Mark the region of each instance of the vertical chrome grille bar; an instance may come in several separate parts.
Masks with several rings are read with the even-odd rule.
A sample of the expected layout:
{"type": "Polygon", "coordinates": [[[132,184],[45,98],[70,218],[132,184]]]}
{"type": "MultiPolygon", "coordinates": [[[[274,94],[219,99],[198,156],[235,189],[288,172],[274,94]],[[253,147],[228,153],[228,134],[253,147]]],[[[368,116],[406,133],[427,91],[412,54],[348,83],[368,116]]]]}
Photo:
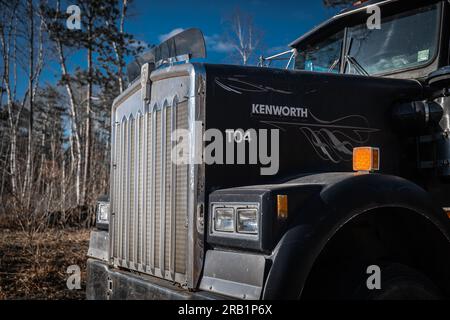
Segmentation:
{"type": "Polygon", "coordinates": [[[148,223],[147,197],[148,191],[148,180],[147,182],[148,174],[148,166],[150,165],[148,162],[148,128],[149,122],[148,120],[149,114],[145,112],[144,117],[144,121],[143,144],[143,160],[142,158],[143,164],[143,180],[142,178],[143,184],[142,194],[143,216],[143,223],[142,246],[142,261],[143,266],[148,266],[147,241],[146,242],[148,232],[149,232],[147,223],[148,223]]]}
{"type": "Polygon", "coordinates": [[[165,242],[164,247],[164,257],[165,275],[167,279],[172,279],[170,273],[170,256],[171,238],[170,234],[171,214],[172,209],[171,206],[171,139],[171,135],[172,103],[168,104],[166,109],[165,124],[165,158],[164,162],[165,166],[165,211],[164,238],[165,242]]]}
{"type": "Polygon", "coordinates": [[[142,220],[141,189],[142,191],[141,182],[141,173],[142,141],[142,114],[139,114],[138,120],[138,126],[139,130],[137,132],[137,141],[138,139],[137,147],[138,149],[136,153],[137,163],[136,177],[137,182],[136,197],[137,216],[136,231],[137,234],[135,243],[136,243],[135,253],[136,261],[135,259],[136,265],[137,270],[141,264],[141,247],[142,243],[141,239],[142,231],[141,233],[142,220]]]}
{"type": "Polygon", "coordinates": [[[166,141],[166,120],[167,106],[168,105],[164,104],[161,110],[161,123],[160,127],[161,131],[160,137],[161,137],[161,174],[160,204],[160,238],[159,245],[160,245],[159,254],[160,268],[163,278],[165,275],[164,257],[165,249],[165,216],[166,218],[165,205],[165,173],[166,167],[165,169],[166,141]]]}
{"type": "MultiPolygon", "coordinates": [[[[133,245],[132,260],[136,265],[138,262],[138,255],[137,257],[138,249],[138,242],[139,232],[138,234],[139,214],[140,208],[138,199],[139,193],[139,171],[140,137],[140,121],[141,117],[139,113],[135,119],[134,130],[134,171],[133,176],[134,180],[133,209],[132,215],[134,218],[132,221],[133,224],[131,230],[133,230],[133,245]]],[[[134,266],[137,268],[137,265],[134,266]]]]}
{"type": "Polygon", "coordinates": [[[159,105],[156,112],[155,144],[156,145],[155,154],[155,200],[154,204],[155,210],[155,223],[154,246],[154,251],[156,276],[161,277],[160,250],[160,237],[161,209],[161,175],[162,171],[161,162],[161,129],[162,121],[161,123],[162,115],[162,105],[159,105]]]}
{"type": "Polygon", "coordinates": [[[119,193],[119,209],[117,215],[116,222],[118,226],[117,230],[118,244],[117,249],[118,253],[117,258],[122,257],[122,243],[123,239],[122,230],[123,226],[122,222],[123,214],[124,202],[123,200],[124,194],[123,190],[124,186],[123,176],[124,176],[123,172],[124,164],[124,153],[125,143],[124,139],[126,123],[123,121],[121,122],[120,137],[120,147],[119,170],[119,187],[118,185],[119,193]]]}
{"type": "Polygon", "coordinates": [[[118,257],[117,247],[118,249],[118,237],[116,236],[118,228],[117,222],[117,216],[120,210],[120,204],[119,200],[120,194],[119,186],[120,172],[120,165],[121,161],[120,157],[121,141],[121,126],[120,122],[115,122],[114,133],[115,133],[113,158],[114,164],[113,168],[114,172],[114,177],[113,194],[111,198],[114,204],[113,211],[112,210],[113,215],[111,220],[112,232],[113,237],[111,243],[111,257],[118,257]]]}
{"type": "Polygon", "coordinates": [[[171,185],[170,191],[171,195],[170,198],[171,202],[170,207],[171,208],[170,215],[171,215],[170,222],[170,256],[169,268],[172,279],[175,279],[175,257],[176,239],[175,237],[176,233],[176,229],[175,225],[176,221],[176,163],[177,156],[175,151],[174,153],[175,140],[174,142],[174,132],[176,128],[177,100],[176,101],[176,97],[173,101],[171,115],[171,136],[170,140],[171,148],[171,163],[170,167],[171,185]]]}
{"type": "Polygon", "coordinates": [[[122,139],[123,143],[122,154],[122,170],[121,174],[122,176],[121,180],[122,198],[121,202],[122,202],[120,225],[120,239],[121,237],[120,246],[120,258],[123,259],[125,258],[125,233],[126,219],[127,197],[127,193],[128,189],[127,184],[127,151],[129,147],[128,140],[128,122],[125,118],[124,122],[122,139]]]}
{"type": "Polygon", "coordinates": [[[150,266],[153,274],[154,273],[155,263],[155,252],[154,248],[155,228],[155,181],[156,169],[155,171],[156,163],[156,108],[156,104],[152,110],[152,142],[152,165],[151,172],[152,170],[151,179],[151,212],[150,219],[151,223],[150,254],[150,266]]]}
{"type": "Polygon", "coordinates": [[[117,149],[117,175],[118,179],[117,180],[116,193],[114,196],[117,200],[118,206],[116,211],[115,220],[116,226],[114,230],[114,236],[117,240],[115,248],[115,256],[116,258],[120,256],[120,245],[121,247],[120,239],[121,241],[120,232],[120,220],[122,209],[121,196],[122,198],[121,185],[122,155],[123,141],[122,143],[123,137],[123,127],[124,125],[122,121],[118,130],[119,134],[118,138],[119,142],[119,146],[117,149]]]}
{"type": "Polygon", "coordinates": [[[146,243],[145,239],[146,231],[146,218],[147,214],[146,211],[146,207],[145,196],[147,188],[146,179],[147,175],[147,171],[146,169],[148,165],[146,162],[147,156],[147,115],[148,114],[144,113],[141,120],[142,128],[141,149],[142,147],[140,163],[142,168],[141,177],[141,191],[140,195],[141,199],[141,205],[140,203],[142,214],[141,225],[140,232],[141,230],[140,245],[140,262],[143,268],[146,264],[146,243]]]}
{"type": "Polygon", "coordinates": [[[124,221],[125,219],[124,228],[124,257],[125,261],[129,261],[130,256],[129,253],[129,234],[128,230],[129,226],[129,222],[131,207],[130,209],[131,203],[131,193],[130,195],[131,190],[130,185],[131,187],[131,159],[132,145],[131,138],[132,128],[131,123],[132,125],[132,119],[130,118],[127,124],[127,140],[126,138],[127,151],[125,156],[126,160],[125,164],[127,173],[125,178],[126,182],[126,198],[125,205],[126,209],[124,212],[124,221]]]}
{"type": "Polygon", "coordinates": [[[129,183],[128,181],[129,193],[128,197],[129,199],[128,203],[127,222],[127,229],[126,227],[127,235],[127,256],[126,260],[130,268],[132,264],[133,256],[134,234],[132,228],[133,228],[134,200],[134,168],[135,170],[134,161],[134,156],[135,148],[134,144],[135,140],[134,138],[135,124],[134,118],[130,120],[130,133],[129,138],[130,148],[128,164],[129,176],[128,174],[129,183]]]}
{"type": "Polygon", "coordinates": [[[133,264],[132,262],[134,258],[133,256],[134,238],[133,228],[134,224],[134,193],[135,184],[134,186],[135,155],[134,157],[135,149],[135,129],[136,123],[135,119],[130,119],[130,145],[129,168],[129,204],[127,218],[127,244],[128,254],[127,259],[128,267],[131,268],[133,264]]]}
{"type": "MultiPolygon", "coordinates": [[[[176,241],[175,258],[175,272],[183,274],[186,272],[186,265],[187,241],[188,241],[186,233],[188,225],[187,224],[187,214],[186,214],[188,191],[188,185],[187,164],[177,164],[176,169],[176,180],[175,211],[176,222],[175,223],[175,237],[176,241]]],[[[176,111],[177,115],[176,116],[177,123],[176,124],[177,129],[188,129],[188,122],[187,118],[188,116],[187,103],[183,102],[177,104],[176,111]]],[[[180,136],[176,143],[181,143],[184,139],[188,139],[187,143],[189,144],[189,136],[180,136]]],[[[181,156],[185,157],[188,150],[181,150],[183,154],[177,154],[177,157],[181,156]]]]}
{"type": "Polygon", "coordinates": [[[153,174],[152,169],[154,165],[152,161],[153,150],[152,149],[153,134],[152,130],[153,126],[152,123],[153,115],[150,109],[147,115],[147,139],[146,168],[147,172],[146,177],[147,181],[146,182],[148,189],[145,195],[147,199],[146,212],[146,236],[145,240],[146,254],[146,264],[150,273],[153,273],[153,266],[151,266],[152,240],[152,208],[153,202],[152,195],[153,193],[152,178],[151,178],[153,174]]]}

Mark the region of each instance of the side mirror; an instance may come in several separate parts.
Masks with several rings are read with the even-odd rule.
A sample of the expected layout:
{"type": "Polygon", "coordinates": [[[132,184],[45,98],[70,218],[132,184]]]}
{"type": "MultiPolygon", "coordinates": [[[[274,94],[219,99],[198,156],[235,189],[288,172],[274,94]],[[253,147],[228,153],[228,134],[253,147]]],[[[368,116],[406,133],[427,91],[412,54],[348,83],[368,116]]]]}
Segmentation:
{"type": "Polygon", "coordinates": [[[450,93],[450,66],[446,66],[432,73],[428,77],[427,82],[430,88],[434,91],[434,101],[438,103],[442,108],[442,117],[439,123],[440,128],[437,136],[435,133],[433,141],[436,152],[434,158],[434,167],[439,170],[441,176],[445,177],[450,179],[450,93]]]}

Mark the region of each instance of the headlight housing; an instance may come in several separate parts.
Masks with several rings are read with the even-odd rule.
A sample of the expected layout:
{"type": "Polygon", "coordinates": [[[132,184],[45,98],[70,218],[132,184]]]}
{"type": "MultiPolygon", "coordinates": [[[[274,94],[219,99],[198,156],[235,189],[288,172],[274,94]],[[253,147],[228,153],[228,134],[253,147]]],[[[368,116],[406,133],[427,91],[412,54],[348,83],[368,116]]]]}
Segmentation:
{"type": "Polygon", "coordinates": [[[235,215],[234,208],[224,207],[216,207],[214,213],[214,229],[215,231],[224,232],[234,232],[235,230],[235,215]]]}
{"type": "Polygon", "coordinates": [[[237,233],[252,234],[258,234],[258,210],[255,208],[238,208],[237,211],[237,233]]]}
{"type": "Polygon", "coordinates": [[[253,187],[250,186],[242,188],[243,187],[216,190],[210,193],[208,205],[207,238],[208,244],[219,247],[232,248],[270,253],[278,242],[285,231],[287,226],[286,219],[279,219],[277,215],[278,206],[277,203],[277,195],[279,191],[275,192],[264,187],[258,186],[253,187]],[[214,228],[215,218],[217,208],[233,208],[235,217],[235,230],[232,232],[224,232],[218,231],[214,228]]]}
{"type": "Polygon", "coordinates": [[[212,234],[215,234],[227,237],[240,238],[254,238],[259,236],[259,208],[258,204],[221,204],[217,203],[212,205],[212,217],[211,230],[212,234]]]}
{"type": "Polygon", "coordinates": [[[109,201],[99,199],[97,202],[96,213],[96,225],[98,229],[107,230],[108,230],[109,226],[110,205],[109,201]]]}

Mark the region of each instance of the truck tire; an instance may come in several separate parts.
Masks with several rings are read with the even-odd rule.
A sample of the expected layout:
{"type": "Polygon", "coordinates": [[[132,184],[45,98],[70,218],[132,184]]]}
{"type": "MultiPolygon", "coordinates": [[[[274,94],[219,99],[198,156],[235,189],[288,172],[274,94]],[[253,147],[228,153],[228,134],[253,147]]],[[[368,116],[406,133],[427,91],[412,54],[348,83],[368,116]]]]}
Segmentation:
{"type": "Polygon", "coordinates": [[[439,290],[430,279],[418,271],[405,265],[397,263],[390,263],[386,264],[379,264],[381,272],[381,288],[369,290],[367,287],[367,279],[370,275],[366,275],[364,281],[359,282],[359,284],[353,292],[351,299],[376,300],[435,300],[443,298],[439,290]]]}

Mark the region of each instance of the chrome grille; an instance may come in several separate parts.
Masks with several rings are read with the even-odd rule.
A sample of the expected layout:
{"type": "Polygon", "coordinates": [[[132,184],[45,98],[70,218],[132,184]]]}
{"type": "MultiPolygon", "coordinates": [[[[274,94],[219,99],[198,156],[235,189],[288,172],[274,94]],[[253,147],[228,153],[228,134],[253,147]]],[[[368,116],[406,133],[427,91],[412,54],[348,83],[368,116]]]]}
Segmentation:
{"type": "Polygon", "coordinates": [[[175,165],[172,156],[173,143],[172,134],[175,129],[188,129],[188,101],[171,105],[166,103],[163,107],[155,105],[151,111],[128,116],[117,122],[114,129],[113,162],[111,205],[113,216],[111,221],[112,229],[111,256],[115,265],[182,283],[186,282],[187,245],[188,169],[187,165],[175,165]]]}

